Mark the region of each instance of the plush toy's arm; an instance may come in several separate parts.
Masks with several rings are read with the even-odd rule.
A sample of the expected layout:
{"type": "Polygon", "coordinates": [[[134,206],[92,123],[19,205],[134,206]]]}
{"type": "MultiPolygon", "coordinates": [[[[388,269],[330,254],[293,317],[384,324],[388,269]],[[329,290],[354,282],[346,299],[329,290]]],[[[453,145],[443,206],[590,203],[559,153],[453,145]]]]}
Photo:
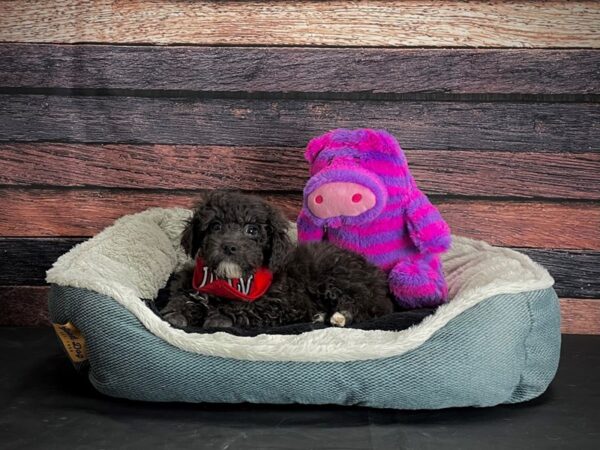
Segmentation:
{"type": "Polygon", "coordinates": [[[449,249],[451,244],[451,239],[450,228],[443,219],[437,208],[431,204],[428,198],[419,190],[415,190],[411,199],[406,208],[406,218],[408,231],[412,241],[422,253],[441,253],[449,249]]]}
{"type": "Polygon", "coordinates": [[[297,220],[298,240],[300,242],[320,241],[323,240],[324,234],[323,228],[316,225],[303,208],[297,220]]]}

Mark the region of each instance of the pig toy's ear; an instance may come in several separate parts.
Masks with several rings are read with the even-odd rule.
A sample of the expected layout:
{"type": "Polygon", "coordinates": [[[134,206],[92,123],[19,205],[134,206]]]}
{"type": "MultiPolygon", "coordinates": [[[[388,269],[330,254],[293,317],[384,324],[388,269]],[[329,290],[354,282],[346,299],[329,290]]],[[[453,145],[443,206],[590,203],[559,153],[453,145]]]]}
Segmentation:
{"type": "Polygon", "coordinates": [[[361,144],[365,146],[377,149],[383,153],[387,154],[393,157],[399,157],[404,163],[406,160],[404,153],[395,137],[385,130],[364,130],[367,132],[365,138],[361,144]]]}
{"type": "Polygon", "coordinates": [[[325,134],[318,137],[312,139],[308,144],[304,155],[306,160],[308,161],[309,165],[313,163],[316,158],[321,150],[328,146],[331,141],[331,132],[325,134]]]}

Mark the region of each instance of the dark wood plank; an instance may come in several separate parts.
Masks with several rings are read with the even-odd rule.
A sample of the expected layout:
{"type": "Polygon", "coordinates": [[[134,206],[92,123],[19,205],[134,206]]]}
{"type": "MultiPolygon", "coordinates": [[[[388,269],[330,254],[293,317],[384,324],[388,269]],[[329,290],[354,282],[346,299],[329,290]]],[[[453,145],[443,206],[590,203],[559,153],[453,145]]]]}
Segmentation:
{"type": "MultiPolygon", "coordinates": [[[[488,241],[495,245],[527,247],[600,250],[600,206],[584,202],[554,203],[474,200],[446,200],[442,198],[432,198],[450,225],[454,233],[488,241]]],[[[7,189],[0,191],[0,201],[3,207],[0,213],[0,235],[21,237],[62,236],[91,236],[110,224],[119,217],[153,207],[191,206],[200,196],[200,192],[149,192],[131,191],[57,190],[36,189],[32,190],[7,189]]],[[[301,206],[301,194],[261,194],[282,208],[291,220],[295,219],[301,206]]]]}
{"type": "Polygon", "coordinates": [[[50,324],[48,313],[48,288],[44,286],[16,286],[12,287],[0,286],[0,326],[41,326],[50,324]]]}
{"type": "Polygon", "coordinates": [[[164,90],[215,92],[335,93],[386,94],[413,93],[474,94],[589,94],[600,93],[600,52],[592,50],[405,49],[194,47],[181,47],[27,44],[0,44],[0,87],[99,89],[164,90]]]}
{"type": "MultiPolygon", "coordinates": [[[[234,186],[246,190],[285,191],[302,190],[307,179],[307,164],[303,158],[303,148],[194,146],[186,145],[69,144],[51,143],[0,143],[0,162],[5,169],[0,175],[0,184],[7,186],[50,186],[167,189],[227,188],[234,186]]],[[[429,151],[409,150],[407,154],[413,174],[420,186],[426,193],[480,196],[544,197],[595,200],[600,199],[600,153],[531,153],[460,151],[433,150],[429,151]]]]}
{"type": "Polygon", "coordinates": [[[35,286],[45,284],[45,273],[60,255],[64,254],[83,239],[75,238],[21,239],[17,238],[0,238],[0,285],[10,286],[27,285],[35,286]]]}
{"type": "Polygon", "coordinates": [[[125,43],[228,45],[249,45],[253,44],[297,46],[308,45],[344,46],[543,47],[598,47],[600,9],[595,1],[468,1],[444,0],[435,2],[422,0],[370,1],[350,2],[343,0],[322,2],[290,1],[224,1],[162,2],[97,0],[90,2],[71,0],[55,0],[51,2],[3,2],[0,23],[0,41],[16,42],[125,43]]]}
{"type": "MultiPolygon", "coordinates": [[[[270,191],[296,191],[304,189],[308,174],[302,148],[193,146],[185,145],[138,145],[116,144],[108,145],[44,143],[0,143],[0,164],[4,169],[0,174],[0,186],[50,186],[167,189],[207,189],[236,187],[243,190],[270,191]]],[[[600,196],[600,153],[530,153],[461,151],[432,150],[428,151],[408,150],[407,155],[412,171],[421,189],[430,194],[443,194],[492,197],[499,196],[599,200],[600,196]]]]}
{"type": "MultiPolygon", "coordinates": [[[[46,326],[50,324],[48,313],[48,305],[47,300],[49,287],[45,286],[0,286],[0,326],[46,326]]],[[[600,334],[600,299],[591,300],[564,298],[560,300],[561,312],[561,332],[565,334],[600,334]]]]}
{"type": "MultiPolygon", "coordinates": [[[[22,285],[37,286],[45,284],[45,272],[58,258],[76,244],[85,240],[80,238],[56,238],[52,239],[44,238],[35,239],[29,238],[0,238],[0,285],[9,286],[17,286],[22,285]]],[[[525,253],[548,269],[556,281],[555,289],[560,297],[571,298],[600,298],[600,252],[588,251],[571,251],[536,249],[515,249],[525,253]]]]}
{"type": "Polygon", "coordinates": [[[560,300],[561,312],[561,332],[567,334],[589,334],[596,335],[600,334],[600,300],[588,300],[564,298],[560,300]]]}
{"type": "Polygon", "coordinates": [[[73,97],[34,95],[1,95],[0,100],[0,141],[39,141],[46,140],[97,143],[117,142],[220,145],[303,146],[311,138],[333,127],[355,127],[366,126],[387,129],[397,136],[403,147],[410,149],[436,149],[536,151],[562,151],[585,152],[598,149],[600,138],[600,104],[546,103],[533,104],[525,103],[374,102],[287,100],[283,101],[177,98],[101,97],[73,97]]]}
{"type": "Polygon", "coordinates": [[[586,298],[600,298],[600,252],[586,251],[571,251],[540,249],[534,249],[516,248],[529,256],[535,261],[547,268],[554,278],[556,283],[556,289],[559,296],[563,297],[586,298]]]}

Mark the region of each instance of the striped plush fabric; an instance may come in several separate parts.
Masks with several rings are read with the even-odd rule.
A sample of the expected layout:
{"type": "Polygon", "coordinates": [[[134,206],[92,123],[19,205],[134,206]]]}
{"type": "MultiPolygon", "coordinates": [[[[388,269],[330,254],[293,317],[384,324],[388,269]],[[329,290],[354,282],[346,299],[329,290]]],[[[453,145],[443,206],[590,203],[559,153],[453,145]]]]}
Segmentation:
{"type": "Polygon", "coordinates": [[[305,156],[310,165],[310,178],[304,191],[304,205],[298,220],[299,242],[327,240],[341,247],[358,253],[388,273],[390,288],[400,305],[405,308],[437,306],[447,300],[447,289],[439,255],[449,249],[451,241],[449,228],[438,211],[418,188],[410,172],[403,152],[395,138],[385,131],[365,129],[353,130],[338,129],[316,138],[309,143],[305,156]]]}

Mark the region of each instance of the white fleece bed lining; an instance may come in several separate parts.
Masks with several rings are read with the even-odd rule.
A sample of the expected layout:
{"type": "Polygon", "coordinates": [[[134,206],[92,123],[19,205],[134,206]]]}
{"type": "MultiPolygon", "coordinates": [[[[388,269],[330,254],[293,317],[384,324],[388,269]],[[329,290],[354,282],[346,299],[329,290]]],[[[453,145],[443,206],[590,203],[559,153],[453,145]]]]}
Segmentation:
{"type": "Polygon", "coordinates": [[[158,337],[183,350],[204,355],[244,360],[324,362],[357,361],[397,356],[417,348],[429,339],[435,332],[461,313],[486,299],[499,294],[514,294],[548,288],[555,283],[547,271],[525,255],[508,249],[493,247],[483,242],[455,236],[452,248],[443,259],[451,301],[426,318],[419,324],[403,331],[369,331],[354,329],[327,328],[296,335],[261,335],[253,337],[236,336],[227,333],[195,334],[176,329],[161,319],[142,302],[139,298],[154,298],[160,288],[164,287],[171,273],[188,261],[179,245],[179,237],[190,211],[179,208],[166,209],[154,208],[138,214],[123,217],[93,238],[78,245],[60,258],[48,272],[47,283],[88,289],[113,298],[138,318],[147,329],[158,337]]]}

